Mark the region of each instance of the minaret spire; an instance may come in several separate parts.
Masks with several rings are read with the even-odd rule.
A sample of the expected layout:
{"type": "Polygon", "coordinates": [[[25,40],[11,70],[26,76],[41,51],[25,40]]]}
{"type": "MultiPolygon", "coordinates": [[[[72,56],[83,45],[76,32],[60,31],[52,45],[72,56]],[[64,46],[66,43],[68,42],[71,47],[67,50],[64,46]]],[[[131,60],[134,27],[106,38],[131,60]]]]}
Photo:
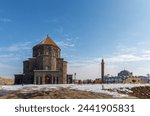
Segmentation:
{"type": "Polygon", "coordinates": [[[102,83],[104,83],[104,59],[102,57],[101,66],[101,75],[102,83]]]}

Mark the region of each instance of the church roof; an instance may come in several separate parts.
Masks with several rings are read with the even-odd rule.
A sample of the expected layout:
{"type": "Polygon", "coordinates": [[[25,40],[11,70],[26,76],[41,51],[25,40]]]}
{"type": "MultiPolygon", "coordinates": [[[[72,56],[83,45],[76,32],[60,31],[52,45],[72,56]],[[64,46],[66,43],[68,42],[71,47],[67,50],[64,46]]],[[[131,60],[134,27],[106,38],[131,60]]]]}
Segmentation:
{"type": "Polygon", "coordinates": [[[47,35],[48,36],[37,45],[50,45],[56,47],[60,49],[56,43],[47,35]]]}

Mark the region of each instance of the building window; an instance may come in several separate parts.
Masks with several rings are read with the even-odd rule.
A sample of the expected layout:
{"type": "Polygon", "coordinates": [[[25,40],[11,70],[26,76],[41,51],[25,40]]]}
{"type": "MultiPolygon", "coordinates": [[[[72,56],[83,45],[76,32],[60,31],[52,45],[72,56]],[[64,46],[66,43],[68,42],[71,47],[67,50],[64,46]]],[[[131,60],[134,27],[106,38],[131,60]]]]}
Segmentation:
{"type": "Polygon", "coordinates": [[[56,54],[55,55],[55,51],[53,54],[54,58],[56,54]]]}
{"type": "Polygon", "coordinates": [[[49,55],[49,52],[46,52],[46,55],[49,55]]]}
{"type": "Polygon", "coordinates": [[[45,70],[48,70],[48,66],[47,67],[46,65],[45,70]]]}

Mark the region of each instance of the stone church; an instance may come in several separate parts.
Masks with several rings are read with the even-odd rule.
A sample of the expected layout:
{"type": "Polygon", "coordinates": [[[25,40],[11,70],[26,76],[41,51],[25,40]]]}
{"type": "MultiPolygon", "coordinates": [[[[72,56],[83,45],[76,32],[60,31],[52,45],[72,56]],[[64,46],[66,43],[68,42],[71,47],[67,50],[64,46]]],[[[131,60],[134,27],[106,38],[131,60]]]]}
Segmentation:
{"type": "Polygon", "coordinates": [[[63,84],[72,83],[72,75],[67,75],[67,62],[62,58],[60,58],[60,54],[61,50],[57,44],[47,35],[47,37],[42,41],[38,44],[33,47],[33,57],[23,62],[23,74],[16,74],[15,77],[15,84],[63,84]]]}

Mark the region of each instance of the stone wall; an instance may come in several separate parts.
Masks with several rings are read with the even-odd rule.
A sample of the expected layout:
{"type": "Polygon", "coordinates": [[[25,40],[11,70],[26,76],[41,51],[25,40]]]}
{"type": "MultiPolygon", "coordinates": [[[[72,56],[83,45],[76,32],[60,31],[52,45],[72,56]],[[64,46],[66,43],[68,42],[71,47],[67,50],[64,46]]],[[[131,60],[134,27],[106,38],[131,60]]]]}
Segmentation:
{"type": "Polygon", "coordinates": [[[21,83],[21,80],[23,80],[23,83],[26,84],[62,84],[66,84],[67,82],[67,62],[62,58],[60,58],[60,53],[61,49],[57,46],[53,40],[49,39],[51,38],[47,36],[47,38],[43,40],[40,44],[37,44],[37,45],[33,47],[33,57],[23,62],[23,77],[19,76],[16,75],[16,81],[19,83],[21,83]],[[49,79],[46,81],[44,80],[49,79]],[[56,81],[57,79],[57,83],[56,81]],[[21,79],[22,78],[24,79],[21,79]]]}
{"type": "Polygon", "coordinates": [[[61,72],[57,71],[43,70],[35,70],[34,73],[34,84],[61,84],[61,78],[59,77],[59,73],[61,72]]]}

